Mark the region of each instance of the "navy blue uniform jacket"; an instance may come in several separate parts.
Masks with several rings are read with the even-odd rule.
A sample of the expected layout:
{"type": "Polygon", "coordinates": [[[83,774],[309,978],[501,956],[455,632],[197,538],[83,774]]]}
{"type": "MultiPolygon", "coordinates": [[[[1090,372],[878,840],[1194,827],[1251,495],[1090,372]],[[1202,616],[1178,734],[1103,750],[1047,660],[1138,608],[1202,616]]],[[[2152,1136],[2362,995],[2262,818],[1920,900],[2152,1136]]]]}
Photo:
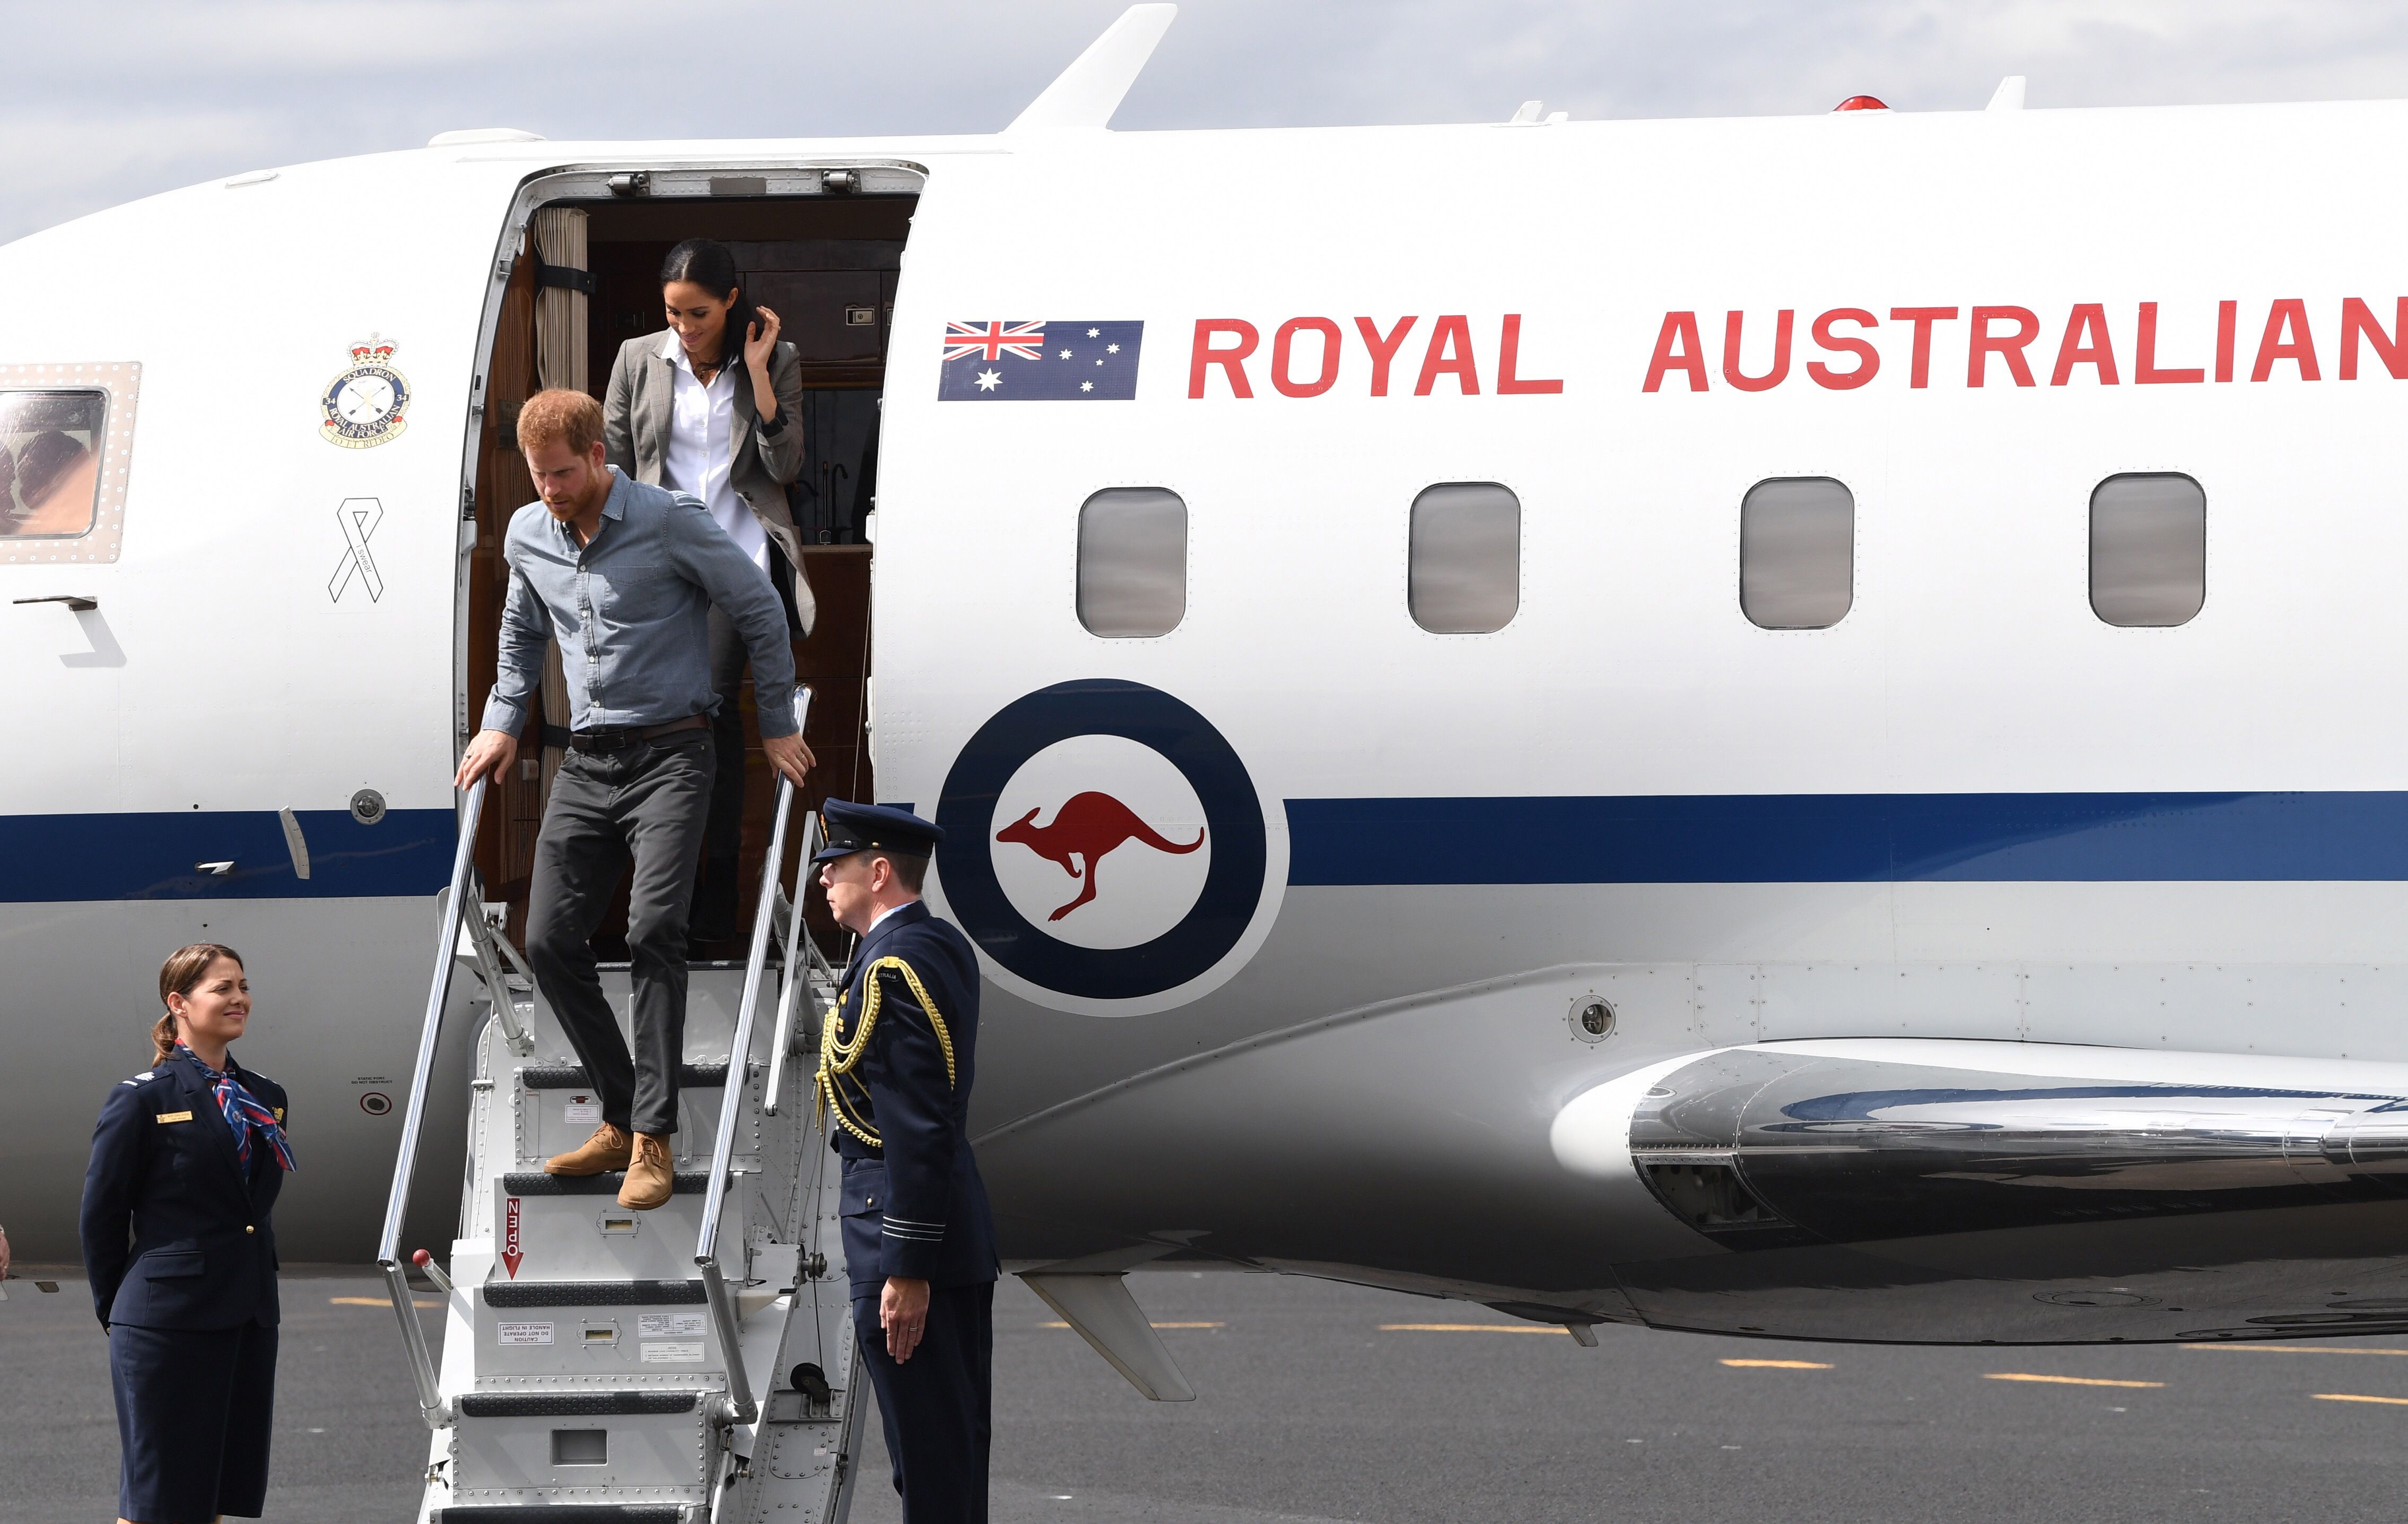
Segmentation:
{"type": "MultiPolygon", "coordinates": [[[[205,1071],[196,1061],[179,1054],[113,1087],[100,1113],[82,1198],[80,1226],[84,1261],[100,1321],[162,1329],[200,1330],[278,1324],[277,1259],[271,1215],[284,1174],[271,1148],[254,1135],[246,1171],[205,1071]]],[[[233,1066],[245,1088],[283,1119],[288,1096],[274,1081],[233,1066]]]]}
{"type": "Polygon", "coordinates": [[[963,933],[916,902],[897,910],[871,929],[853,960],[838,1008],[847,1038],[858,1034],[867,978],[880,980],[879,1013],[858,1068],[836,1082],[843,1113],[882,1138],[876,1148],[838,1124],[831,1143],[844,1157],[841,1206],[849,1279],[857,1290],[891,1276],[927,1280],[938,1287],[995,1281],[1000,1273],[988,1200],[968,1137],[967,1114],[975,1071],[979,984],[974,952],[963,933]],[[891,957],[909,966],[939,1013],[953,1054],[951,1074],[935,1024],[900,970],[883,962],[891,957]]]}

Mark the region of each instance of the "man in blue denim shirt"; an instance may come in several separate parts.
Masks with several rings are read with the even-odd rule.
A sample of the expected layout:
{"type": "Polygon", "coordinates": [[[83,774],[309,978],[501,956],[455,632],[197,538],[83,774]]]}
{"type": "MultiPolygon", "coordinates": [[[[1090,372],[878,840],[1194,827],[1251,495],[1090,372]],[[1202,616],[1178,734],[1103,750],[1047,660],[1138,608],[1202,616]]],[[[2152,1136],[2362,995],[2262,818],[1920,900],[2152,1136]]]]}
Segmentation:
{"type": "Polygon", "coordinates": [[[536,845],[526,948],[544,997],[562,1021],[601,1101],[602,1125],[580,1148],[548,1160],[547,1172],[568,1176],[624,1170],[621,1205],[648,1211],[671,1196],[678,1076],[687,990],[687,918],[715,771],[709,717],[720,701],[711,681],[706,619],[714,604],[742,631],[752,662],[765,754],[799,786],[813,758],[798,734],[792,698],[795,674],[783,607],[768,580],[694,496],[633,482],[606,465],[601,405],[581,392],[548,390],[528,400],[518,422],[517,439],[541,498],[514,513],[504,543],[510,577],[500,633],[497,679],[456,782],[508,773],[542,674],[547,640],[558,638],[572,711],[569,753],[557,772],[536,845]],[[590,941],[632,855],[628,939],[633,978],[633,1057],[602,992],[590,941]]]}

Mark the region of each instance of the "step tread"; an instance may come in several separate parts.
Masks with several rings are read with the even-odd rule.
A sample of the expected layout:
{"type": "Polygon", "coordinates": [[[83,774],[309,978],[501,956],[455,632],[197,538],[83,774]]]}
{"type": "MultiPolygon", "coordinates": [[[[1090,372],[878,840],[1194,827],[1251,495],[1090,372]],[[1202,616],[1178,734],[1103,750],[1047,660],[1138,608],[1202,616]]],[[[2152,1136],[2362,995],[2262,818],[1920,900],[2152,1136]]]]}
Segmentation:
{"type": "Polygon", "coordinates": [[[702,1394],[693,1389],[674,1390],[629,1390],[572,1392],[470,1392],[458,1398],[458,1410],[462,1416],[475,1418],[624,1416],[665,1416],[690,1413],[702,1394]]]}
{"type": "MultiPolygon", "coordinates": [[[[518,1070],[520,1084],[527,1090],[580,1090],[592,1088],[587,1070],[580,1064],[529,1064],[518,1070]]],[[[723,1061],[706,1064],[681,1063],[679,1070],[679,1083],[681,1088],[709,1088],[724,1086],[729,1069],[728,1063],[723,1061]]]]}
{"type": "MultiPolygon", "coordinates": [[[[624,1183],[625,1172],[608,1172],[587,1176],[553,1175],[539,1172],[509,1172],[501,1177],[504,1192],[515,1196],[616,1195],[624,1183]]],[[[677,1172],[673,1177],[673,1194],[700,1194],[708,1191],[709,1171],[677,1172]]]]}
{"type": "Polygon", "coordinates": [[[551,1307],[704,1304],[708,1299],[701,1280],[626,1280],[623,1281],[488,1282],[481,1288],[486,1306],[498,1309],[520,1309],[551,1307]]]}

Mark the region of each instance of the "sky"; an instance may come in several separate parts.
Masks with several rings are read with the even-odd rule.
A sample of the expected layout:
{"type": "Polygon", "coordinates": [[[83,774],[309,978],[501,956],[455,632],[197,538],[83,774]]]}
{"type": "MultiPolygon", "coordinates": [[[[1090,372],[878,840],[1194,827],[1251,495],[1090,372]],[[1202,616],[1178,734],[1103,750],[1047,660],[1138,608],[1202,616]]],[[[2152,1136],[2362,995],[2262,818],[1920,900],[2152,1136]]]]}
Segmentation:
{"type": "MultiPolygon", "coordinates": [[[[992,131],[1002,126],[1124,9],[1122,0],[0,0],[0,241],[151,193],[267,165],[417,146],[444,129],[507,124],[554,137],[738,137],[992,131]]],[[[1498,121],[1533,97],[1581,119],[1808,113],[1866,92],[1900,109],[1975,109],[2008,73],[2028,76],[2028,108],[2408,96],[2408,7],[2396,0],[1189,0],[1114,121],[1117,129],[1498,121]]]]}

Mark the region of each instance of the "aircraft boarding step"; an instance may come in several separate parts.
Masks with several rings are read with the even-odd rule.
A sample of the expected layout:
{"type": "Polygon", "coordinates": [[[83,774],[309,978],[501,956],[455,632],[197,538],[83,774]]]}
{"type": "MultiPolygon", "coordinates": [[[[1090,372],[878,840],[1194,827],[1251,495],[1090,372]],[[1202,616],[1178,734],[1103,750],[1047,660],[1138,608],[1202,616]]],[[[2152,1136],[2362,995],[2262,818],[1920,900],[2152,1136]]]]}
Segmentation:
{"type": "MultiPolygon", "coordinates": [[[[820,1019],[839,986],[777,880],[794,791],[781,781],[750,959],[691,970],[671,1199],[645,1213],[619,1207],[620,1172],[565,1178],[543,1173],[544,1159],[580,1144],[600,1120],[585,1072],[514,950],[460,908],[477,893],[469,855],[484,788],[470,790],[380,1255],[432,1435],[421,1519],[425,1524],[750,1524],[769,1519],[834,1524],[845,1516],[860,1428],[855,1349],[838,1222],[839,1162],[810,1103],[820,1019]],[[449,1303],[439,1370],[430,1359],[414,1316],[397,1240],[433,1052],[456,967],[478,1030],[461,1219],[446,1269],[430,1255],[420,1259],[449,1303]]],[[[625,1024],[631,981],[624,965],[605,966],[604,989],[625,1024]]],[[[803,863],[817,843],[818,820],[805,816],[803,863]]]]}

